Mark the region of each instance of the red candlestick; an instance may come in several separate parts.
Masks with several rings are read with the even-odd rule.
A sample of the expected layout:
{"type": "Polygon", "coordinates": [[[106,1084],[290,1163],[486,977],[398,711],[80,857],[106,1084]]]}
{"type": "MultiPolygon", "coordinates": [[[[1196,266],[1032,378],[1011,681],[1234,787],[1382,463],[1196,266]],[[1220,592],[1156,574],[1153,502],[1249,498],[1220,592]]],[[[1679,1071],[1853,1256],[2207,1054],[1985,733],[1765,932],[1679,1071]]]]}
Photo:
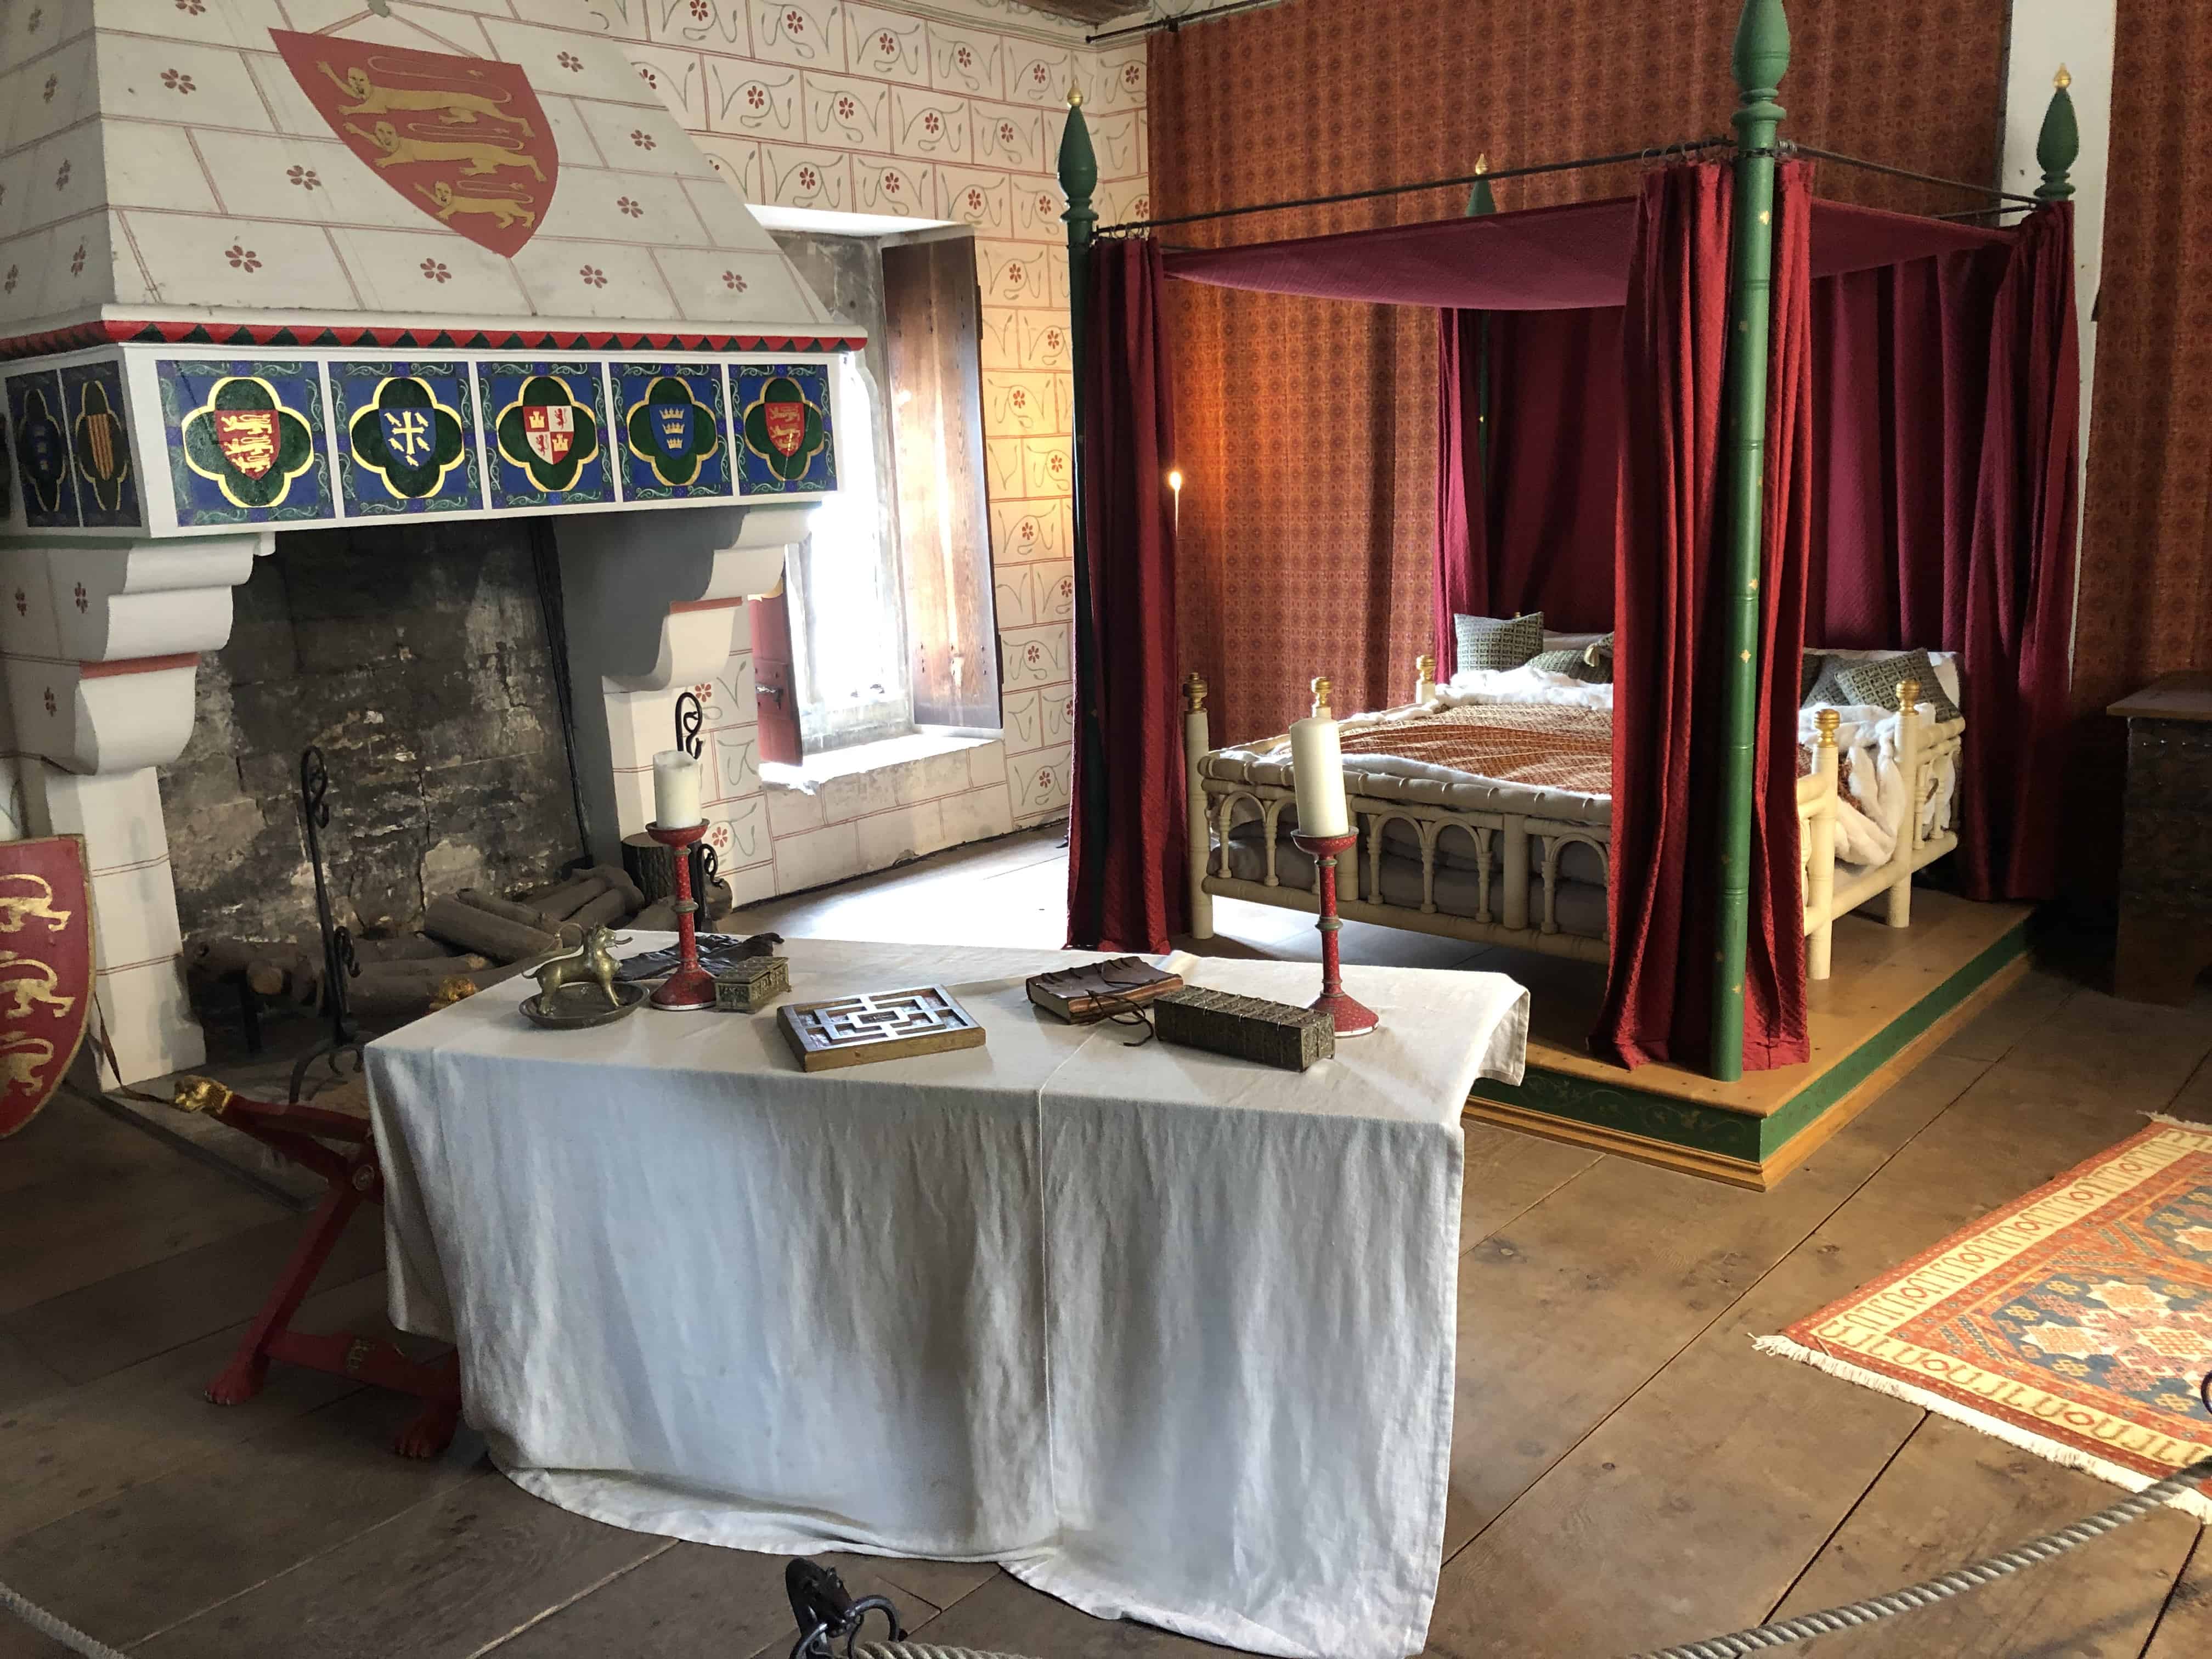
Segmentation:
{"type": "Polygon", "coordinates": [[[1291,837],[1293,844],[1316,860],[1320,872],[1320,917],[1316,926],[1322,935],[1323,985],[1322,994],[1308,1006],[1330,1015],[1339,1038],[1366,1034],[1378,1028],[1380,1017],[1343,991],[1340,972],[1336,871],[1338,855],[1357,848],[1357,832],[1332,836],[1310,836],[1294,830],[1291,837]]]}
{"type": "Polygon", "coordinates": [[[697,907],[691,888],[690,848],[703,837],[708,827],[703,821],[695,825],[673,827],[652,823],[647,831],[658,842],[672,849],[675,854],[676,898],[672,908],[677,912],[680,964],[647,998],[652,1006],[668,1011],[693,1011],[713,1008],[716,1003],[714,978],[701,968],[697,954],[695,915],[697,907]]]}

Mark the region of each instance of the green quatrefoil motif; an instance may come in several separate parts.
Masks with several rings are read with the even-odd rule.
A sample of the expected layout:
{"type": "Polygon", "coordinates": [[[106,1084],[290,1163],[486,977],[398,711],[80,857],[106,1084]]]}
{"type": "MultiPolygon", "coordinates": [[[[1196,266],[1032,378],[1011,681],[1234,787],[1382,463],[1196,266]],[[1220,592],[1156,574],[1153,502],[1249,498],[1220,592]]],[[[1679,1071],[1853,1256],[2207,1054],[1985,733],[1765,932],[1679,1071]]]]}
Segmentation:
{"type": "Polygon", "coordinates": [[[684,380],[662,374],[651,380],[641,400],[629,410],[625,433],[632,453],[647,464],[662,483],[686,487],[696,480],[703,465],[720,447],[714,410],[696,399],[684,380]]]}
{"type": "Polygon", "coordinates": [[[763,461],[773,475],[787,484],[804,477],[825,441],[822,412],[808,401],[799,385],[788,377],[778,376],[764,383],[760,398],[745,412],[744,430],[747,447],[763,461]]]}
{"type": "Polygon", "coordinates": [[[465,458],[465,433],[458,412],[439,403],[431,387],[419,377],[395,376],[380,382],[374,400],[357,414],[348,428],[354,457],[362,467],[377,474],[394,496],[412,501],[438,493],[447,473],[465,458]]]}

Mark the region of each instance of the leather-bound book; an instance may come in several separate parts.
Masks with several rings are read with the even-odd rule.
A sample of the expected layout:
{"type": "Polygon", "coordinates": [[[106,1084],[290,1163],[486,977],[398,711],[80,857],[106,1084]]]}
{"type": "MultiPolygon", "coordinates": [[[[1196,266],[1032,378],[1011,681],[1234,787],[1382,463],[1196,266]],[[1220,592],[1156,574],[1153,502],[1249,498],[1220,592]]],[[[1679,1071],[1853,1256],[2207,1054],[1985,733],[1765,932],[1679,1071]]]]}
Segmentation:
{"type": "Polygon", "coordinates": [[[1091,1023],[1139,1008],[1162,994],[1182,988],[1182,976],[1158,969],[1133,955],[1032,976],[1025,981],[1031,1002],[1069,1023],[1091,1023]]]}

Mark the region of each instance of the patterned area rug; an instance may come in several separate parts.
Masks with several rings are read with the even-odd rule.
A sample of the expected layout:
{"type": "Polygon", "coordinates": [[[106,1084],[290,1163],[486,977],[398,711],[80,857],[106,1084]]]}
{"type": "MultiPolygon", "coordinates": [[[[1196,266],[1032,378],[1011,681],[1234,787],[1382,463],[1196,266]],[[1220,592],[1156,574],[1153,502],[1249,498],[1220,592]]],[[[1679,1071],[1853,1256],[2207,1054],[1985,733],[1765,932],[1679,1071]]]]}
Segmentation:
{"type": "MultiPolygon", "coordinates": [[[[2149,1128],[1960,1232],[1854,1294],[1756,1345],[1945,1415],[2029,1450],[2136,1491],[2212,1451],[2212,1424],[2198,1399],[2197,1382],[2212,1365],[2212,1127],[2157,1119],[2149,1128]]],[[[2176,1505],[2212,1524],[2212,1497],[2184,1493],[2176,1505]]]]}

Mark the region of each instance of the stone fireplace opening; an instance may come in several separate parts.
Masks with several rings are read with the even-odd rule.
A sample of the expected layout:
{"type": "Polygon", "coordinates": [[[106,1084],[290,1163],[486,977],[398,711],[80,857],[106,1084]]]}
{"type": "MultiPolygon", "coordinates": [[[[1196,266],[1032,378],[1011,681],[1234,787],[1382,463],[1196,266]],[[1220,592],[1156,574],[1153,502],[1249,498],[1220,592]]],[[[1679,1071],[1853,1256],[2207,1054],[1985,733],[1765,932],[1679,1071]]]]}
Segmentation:
{"type": "Polygon", "coordinates": [[[317,933],[314,884],[301,822],[300,757],[309,744],[319,749],[330,777],[331,822],[321,836],[337,919],[357,935],[403,934],[419,926],[432,899],[465,887],[503,894],[584,856],[561,663],[553,639],[557,563],[542,528],[528,520],[488,520],[292,532],[282,536],[234,593],[230,641],[201,659],[191,738],[160,781],[185,939],[304,939],[317,933]]]}

